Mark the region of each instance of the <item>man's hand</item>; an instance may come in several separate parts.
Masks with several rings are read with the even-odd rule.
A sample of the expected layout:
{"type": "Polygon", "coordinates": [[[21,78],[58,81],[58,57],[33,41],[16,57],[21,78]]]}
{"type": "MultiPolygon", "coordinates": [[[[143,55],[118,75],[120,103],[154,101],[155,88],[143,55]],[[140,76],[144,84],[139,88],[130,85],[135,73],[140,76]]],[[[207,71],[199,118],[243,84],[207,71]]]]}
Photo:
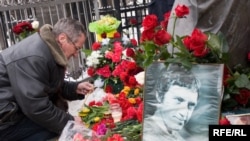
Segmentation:
{"type": "Polygon", "coordinates": [[[94,85],[88,82],[82,82],[78,84],[76,92],[79,94],[85,95],[92,92],[94,89],[94,85]]]}

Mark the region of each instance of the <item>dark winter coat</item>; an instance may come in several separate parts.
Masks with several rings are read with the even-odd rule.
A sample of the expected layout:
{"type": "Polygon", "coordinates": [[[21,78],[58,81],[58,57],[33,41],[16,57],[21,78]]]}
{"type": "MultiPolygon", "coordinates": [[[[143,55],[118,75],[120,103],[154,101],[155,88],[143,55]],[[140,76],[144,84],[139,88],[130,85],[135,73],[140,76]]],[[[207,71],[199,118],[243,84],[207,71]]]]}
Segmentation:
{"type": "Polygon", "coordinates": [[[64,81],[64,75],[67,64],[67,60],[57,43],[54,36],[51,31],[52,27],[49,25],[45,25],[40,29],[40,33],[36,33],[30,36],[18,43],[4,50],[0,54],[0,130],[18,121],[20,117],[25,116],[31,120],[53,132],[60,133],[68,121],[69,120],[73,120],[73,116],[66,112],[67,104],[61,99],[75,100],[84,98],[84,96],[76,94],[77,82],[68,82],[64,81]]]}

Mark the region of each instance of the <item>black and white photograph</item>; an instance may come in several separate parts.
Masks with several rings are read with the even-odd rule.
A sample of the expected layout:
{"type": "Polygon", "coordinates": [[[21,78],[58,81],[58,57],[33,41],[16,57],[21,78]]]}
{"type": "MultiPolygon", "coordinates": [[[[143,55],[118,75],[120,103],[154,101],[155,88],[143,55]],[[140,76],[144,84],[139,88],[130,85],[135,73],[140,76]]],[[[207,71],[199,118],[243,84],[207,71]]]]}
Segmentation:
{"type": "Polygon", "coordinates": [[[188,69],[178,64],[169,64],[167,68],[164,63],[158,62],[152,64],[147,68],[145,76],[144,99],[143,131],[143,141],[161,140],[164,141],[180,141],[184,140],[187,141],[202,140],[204,141],[208,140],[208,125],[213,124],[218,124],[220,112],[220,108],[223,89],[222,79],[224,64],[193,64],[192,68],[188,69]]]}

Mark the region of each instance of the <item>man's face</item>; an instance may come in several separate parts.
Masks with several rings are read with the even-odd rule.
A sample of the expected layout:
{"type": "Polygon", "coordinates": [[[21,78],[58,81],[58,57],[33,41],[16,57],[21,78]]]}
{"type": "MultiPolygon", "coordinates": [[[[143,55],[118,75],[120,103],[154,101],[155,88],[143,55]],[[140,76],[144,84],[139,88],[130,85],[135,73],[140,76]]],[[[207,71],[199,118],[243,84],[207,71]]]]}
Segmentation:
{"type": "Polygon", "coordinates": [[[65,55],[67,58],[68,59],[69,59],[74,56],[74,57],[78,57],[76,56],[78,55],[80,50],[82,49],[85,42],[86,38],[84,34],[80,34],[80,35],[77,40],[77,42],[73,42],[72,40],[67,34],[63,33],[60,36],[62,41],[61,42],[61,46],[65,55]]]}
{"type": "Polygon", "coordinates": [[[166,125],[168,129],[177,130],[178,130],[182,129],[184,125],[189,119],[197,103],[198,93],[191,90],[185,87],[182,87],[175,85],[171,86],[170,86],[169,90],[165,93],[165,97],[164,97],[163,101],[159,110],[165,125],[166,125]]]}

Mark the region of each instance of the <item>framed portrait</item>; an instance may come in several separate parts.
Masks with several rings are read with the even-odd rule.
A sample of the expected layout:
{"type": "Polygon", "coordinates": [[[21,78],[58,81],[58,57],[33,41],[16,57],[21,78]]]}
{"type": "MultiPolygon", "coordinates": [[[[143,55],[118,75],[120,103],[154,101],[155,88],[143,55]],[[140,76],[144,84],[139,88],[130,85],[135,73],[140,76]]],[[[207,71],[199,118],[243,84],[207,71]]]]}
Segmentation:
{"type": "Polygon", "coordinates": [[[223,94],[223,74],[224,64],[194,64],[190,70],[178,64],[169,64],[166,68],[165,63],[157,62],[152,64],[147,68],[145,73],[144,96],[143,132],[142,139],[144,141],[160,140],[163,141],[183,141],[181,140],[190,141],[199,140],[208,141],[209,125],[219,123],[221,101],[223,94]]]}

